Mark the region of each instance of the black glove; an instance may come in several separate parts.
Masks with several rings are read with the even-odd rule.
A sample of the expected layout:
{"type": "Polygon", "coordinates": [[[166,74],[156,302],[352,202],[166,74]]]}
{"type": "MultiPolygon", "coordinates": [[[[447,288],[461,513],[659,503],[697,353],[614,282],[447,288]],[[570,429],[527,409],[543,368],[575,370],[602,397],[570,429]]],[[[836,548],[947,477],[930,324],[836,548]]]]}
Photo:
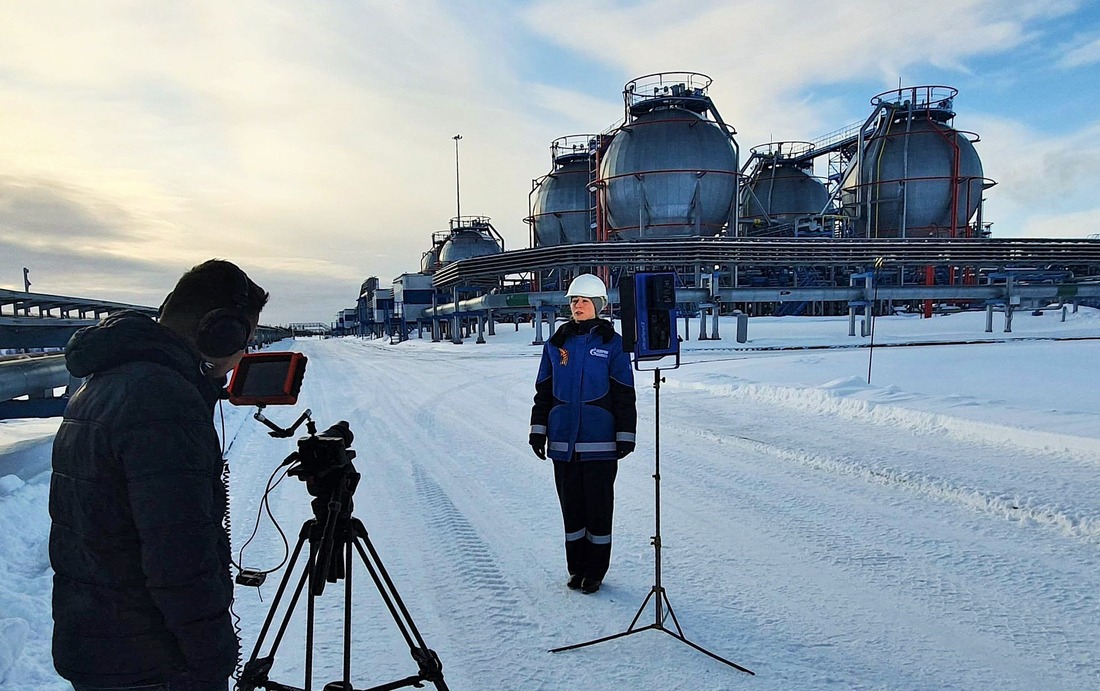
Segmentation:
{"type": "Polygon", "coordinates": [[[616,441],[617,452],[617,456],[619,459],[623,458],[631,453],[635,450],[635,442],[629,441],[616,441]]]}
{"type": "Polygon", "coordinates": [[[531,433],[529,436],[529,443],[535,455],[541,459],[545,460],[546,456],[545,449],[546,449],[547,435],[538,433],[531,433]]]}

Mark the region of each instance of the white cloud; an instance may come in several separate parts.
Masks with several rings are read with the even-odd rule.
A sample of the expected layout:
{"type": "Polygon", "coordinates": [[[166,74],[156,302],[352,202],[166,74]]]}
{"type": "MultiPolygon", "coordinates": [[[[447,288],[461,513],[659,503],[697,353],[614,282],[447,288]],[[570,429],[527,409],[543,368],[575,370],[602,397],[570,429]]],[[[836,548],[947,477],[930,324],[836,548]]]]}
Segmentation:
{"type": "Polygon", "coordinates": [[[995,0],[928,0],[917,3],[896,3],[888,7],[872,0],[848,0],[808,4],[797,0],[710,2],[695,0],[592,3],[579,0],[547,0],[532,4],[525,15],[529,27],[568,48],[634,75],[688,68],[717,77],[711,92],[725,119],[744,133],[743,145],[753,146],[771,139],[805,139],[811,134],[838,127],[837,117],[850,118],[859,110],[831,102],[832,86],[865,79],[879,82],[882,90],[896,88],[898,79],[926,64],[965,72],[967,59],[1012,50],[1030,39],[1027,21],[1070,11],[1074,3],[1021,2],[1008,6],[995,0]],[[584,17],[563,30],[555,18],[584,17]],[[811,89],[816,99],[804,101],[802,94],[811,89]]]}
{"type": "MultiPolygon", "coordinates": [[[[454,3],[369,3],[357,6],[195,2],[174,4],[162,14],[128,2],[70,9],[68,3],[39,3],[12,7],[0,29],[1,114],[0,162],[8,175],[27,180],[45,180],[128,212],[106,221],[144,240],[128,247],[143,257],[184,266],[214,255],[311,278],[318,285],[333,279],[354,281],[343,302],[353,302],[361,278],[374,273],[387,280],[398,273],[419,268],[420,253],[430,246],[430,232],[446,228],[455,208],[453,134],[462,132],[463,212],[492,216],[511,247],[525,245],[529,180],[546,172],[545,145],[558,133],[525,111],[528,94],[509,69],[505,12],[475,14],[454,3]]],[[[311,290],[299,302],[316,311],[311,290]]]]}
{"type": "Polygon", "coordinates": [[[976,144],[987,177],[994,178],[998,184],[986,192],[987,202],[985,209],[986,220],[993,222],[994,237],[1029,237],[1033,235],[1045,237],[1081,237],[1092,232],[1084,222],[1096,203],[1096,189],[1100,188],[1100,121],[1095,121],[1075,132],[1058,136],[1046,135],[1002,117],[974,115],[967,119],[981,135],[981,141],[976,144]]]}
{"type": "Polygon", "coordinates": [[[1100,63],[1100,36],[1074,47],[1065,54],[1059,63],[1062,67],[1069,68],[1083,67],[1100,63]]]}
{"type": "MultiPolygon", "coordinates": [[[[710,65],[735,76],[739,84],[762,86],[770,82],[787,91],[812,83],[849,78],[854,74],[872,72],[892,64],[902,68],[917,61],[951,65],[970,55],[997,53],[1019,44],[1025,33],[1020,20],[1027,12],[1003,7],[1003,3],[945,0],[898,4],[885,11],[880,3],[863,0],[843,0],[811,6],[796,0],[780,0],[766,3],[744,0],[723,3],[655,0],[639,3],[589,3],[576,0],[551,0],[534,4],[528,14],[530,27],[544,29],[546,37],[640,74],[650,71],[667,71],[670,48],[690,65],[710,65]],[[554,17],[585,17],[561,31],[554,17]]],[[[897,77],[894,67],[887,67],[883,76],[890,81],[897,77]]]]}
{"type": "Polygon", "coordinates": [[[1039,238],[1082,238],[1100,233],[1100,205],[1084,211],[1051,216],[1035,216],[1026,219],[1021,236],[1039,238]]]}

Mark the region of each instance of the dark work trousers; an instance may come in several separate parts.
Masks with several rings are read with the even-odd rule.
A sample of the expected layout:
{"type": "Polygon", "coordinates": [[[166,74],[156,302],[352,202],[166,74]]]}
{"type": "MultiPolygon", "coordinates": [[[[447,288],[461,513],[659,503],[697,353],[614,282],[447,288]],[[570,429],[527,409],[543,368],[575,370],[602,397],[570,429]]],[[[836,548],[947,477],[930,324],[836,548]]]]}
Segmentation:
{"type": "Polygon", "coordinates": [[[564,522],[567,566],[570,574],[602,580],[608,569],[610,560],[614,494],[614,485],[618,464],[618,460],[597,460],[577,461],[554,461],[555,480],[564,522]]]}

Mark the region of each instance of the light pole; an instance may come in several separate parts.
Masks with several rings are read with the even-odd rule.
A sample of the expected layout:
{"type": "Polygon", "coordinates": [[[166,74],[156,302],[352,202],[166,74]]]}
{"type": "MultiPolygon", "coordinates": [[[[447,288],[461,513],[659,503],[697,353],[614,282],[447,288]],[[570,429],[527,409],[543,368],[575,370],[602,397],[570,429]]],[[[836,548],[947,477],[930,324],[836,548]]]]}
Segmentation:
{"type": "MultiPolygon", "coordinates": [[[[459,157],[459,142],[462,138],[462,135],[456,134],[453,138],[455,142],[456,175],[456,206],[457,218],[461,219],[460,186],[459,157]]],[[[458,222],[461,223],[460,219],[458,222]]]]}

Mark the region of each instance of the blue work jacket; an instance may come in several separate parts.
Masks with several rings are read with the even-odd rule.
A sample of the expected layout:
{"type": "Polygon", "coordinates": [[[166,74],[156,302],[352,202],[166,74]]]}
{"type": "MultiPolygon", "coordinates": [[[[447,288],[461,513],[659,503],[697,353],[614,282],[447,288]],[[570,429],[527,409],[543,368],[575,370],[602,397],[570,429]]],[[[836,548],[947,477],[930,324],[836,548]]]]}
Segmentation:
{"type": "Polygon", "coordinates": [[[547,453],[554,461],[617,459],[617,442],[634,442],[636,429],[636,399],[630,357],[623,349],[622,338],[606,320],[596,319],[581,323],[569,322],[561,327],[545,345],[536,382],[536,391],[531,419],[531,433],[547,434],[547,453]]]}

